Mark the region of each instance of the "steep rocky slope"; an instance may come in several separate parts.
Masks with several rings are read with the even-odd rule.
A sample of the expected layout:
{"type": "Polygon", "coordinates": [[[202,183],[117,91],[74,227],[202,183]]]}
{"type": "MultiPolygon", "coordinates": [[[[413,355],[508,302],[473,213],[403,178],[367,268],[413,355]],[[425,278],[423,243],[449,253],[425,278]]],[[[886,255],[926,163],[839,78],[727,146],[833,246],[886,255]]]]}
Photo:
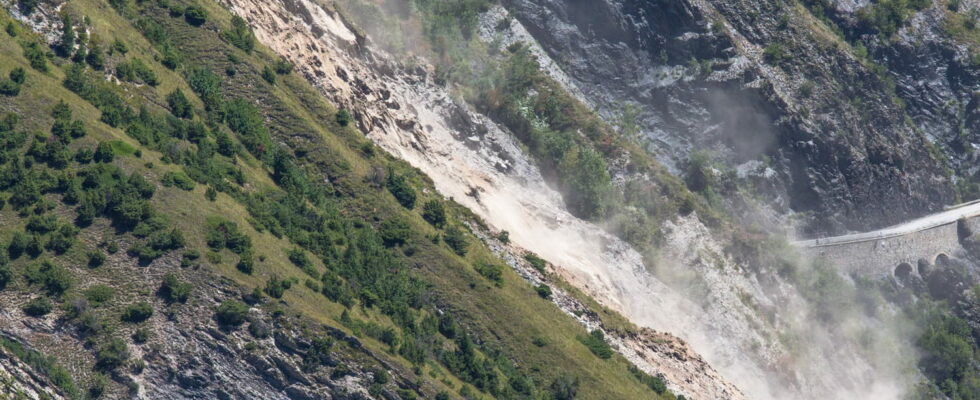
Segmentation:
{"type": "MultiPolygon", "coordinates": [[[[910,355],[903,352],[882,357],[852,341],[832,323],[825,327],[813,327],[807,299],[774,271],[755,277],[751,270],[761,268],[733,259],[724,245],[697,217],[675,218],[663,226],[662,257],[650,264],[624,242],[608,234],[599,225],[573,216],[522,146],[504,126],[474,111],[472,106],[456,97],[437,67],[429,67],[425,58],[400,62],[381,48],[399,48],[378,35],[407,32],[401,46],[417,46],[417,54],[425,54],[423,38],[411,36],[412,28],[398,25],[407,18],[359,10],[361,2],[346,2],[345,9],[354,10],[348,17],[335,16],[329,3],[225,1],[231,9],[249,19],[261,39],[286,56],[336,103],[348,105],[365,131],[378,144],[427,173],[438,190],[465,205],[485,219],[495,229],[509,232],[508,239],[551,260],[564,276],[605,305],[618,310],[640,325],[668,331],[686,339],[728,378],[753,396],[768,397],[838,395],[891,397],[904,390],[899,365],[908,365],[910,355]],[[384,28],[358,39],[358,23],[384,28]],[[347,17],[355,23],[337,32],[347,17]],[[657,269],[661,277],[653,277],[647,269],[657,269]],[[779,313],[780,306],[795,311],[779,313]],[[792,339],[808,344],[795,346],[792,339]]],[[[648,367],[676,379],[682,393],[716,397],[700,388],[692,392],[669,359],[653,354],[648,367]]],[[[844,317],[854,330],[873,335],[884,321],[844,317]]],[[[481,31],[495,31],[505,11],[490,8],[481,31]]],[[[484,38],[498,49],[511,45],[489,32],[484,38]]],[[[534,43],[544,70],[556,66],[534,43]]],[[[885,329],[879,338],[883,344],[901,340],[885,329]]],[[[644,358],[643,340],[626,340],[644,358]]],[[[570,83],[557,68],[550,71],[559,82],[570,83]]]]}
{"type": "MultiPolygon", "coordinates": [[[[588,3],[514,0],[503,2],[571,79],[586,100],[596,105],[608,121],[618,119],[628,104],[638,106],[636,118],[653,151],[679,171],[693,151],[706,151],[752,182],[776,210],[801,213],[806,235],[887,225],[934,210],[955,200],[954,182],[945,165],[967,180],[974,169],[958,160],[971,160],[976,102],[974,93],[980,88],[975,50],[950,38],[945,26],[971,17],[972,2],[963,2],[958,14],[947,11],[942,2],[934,2],[897,33],[895,41],[869,34],[839,35],[833,22],[824,23],[797,1],[701,1],[679,2],[605,1],[588,3]],[[871,56],[861,53],[866,42],[871,56]]],[[[855,26],[859,7],[850,2],[808,2],[836,6],[855,26]]]]}
{"type": "MultiPolygon", "coordinates": [[[[255,41],[250,28],[214,3],[73,1],[65,3],[4,2],[0,93],[2,204],[0,208],[0,362],[4,386],[30,394],[46,391],[65,398],[516,398],[675,398],[673,391],[737,398],[741,394],[674,337],[635,328],[575,289],[520,247],[494,252],[499,235],[466,209],[439,194],[426,176],[374,146],[351,123],[349,111],[364,107],[368,84],[355,85],[359,102],[335,108],[292,71],[293,66],[255,41]],[[622,345],[625,331],[638,343],[665,337],[670,343],[648,344],[639,356],[622,345]],[[656,369],[642,359],[670,364],[670,382],[656,369]]],[[[319,17],[346,53],[357,54],[360,38],[322,7],[319,17]]]]}
{"type": "MultiPolygon", "coordinates": [[[[4,1],[14,21],[3,38],[0,72],[26,67],[28,83],[2,82],[1,108],[25,117],[7,124],[3,174],[40,181],[44,197],[26,205],[24,185],[4,179],[1,242],[41,249],[32,257],[10,250],[0,261],[0,323],[0,378],[28,393],[44,390],[64,396],[259,398],[674,398],[887,398],[955,391],[942,381],[931,334],[960,326],[923,317],[909,303],[930,284],[845,277],[816,260],[802,260],[768,229],[819,234],[890,223],[969,196],[977,82],[971,33],[963,19],[975,3],[937,4],[909,13],[890,33],[866,13],[873,4],[768,1],[600,2],[441,0],[110,1],[35,2],[4,1]],[[148,206],[99,205],[95,191],[118,203],[119,191],[141,193],[148,206]],[[177,302],[171,290],[193,282],[192,294],[177,302]],[[910,47],[924,58],[913,62],[896,56],[910,47]],[[68,121],[54,104],[69,102],[68,121]]],[[[966,293],[971,281],[954,277],[956,292],[966,293]]],[[[970,317],[967,294],[956,311],[970,317]]],[[[967,390],[970,380],[952,375],[967,390]]]]}

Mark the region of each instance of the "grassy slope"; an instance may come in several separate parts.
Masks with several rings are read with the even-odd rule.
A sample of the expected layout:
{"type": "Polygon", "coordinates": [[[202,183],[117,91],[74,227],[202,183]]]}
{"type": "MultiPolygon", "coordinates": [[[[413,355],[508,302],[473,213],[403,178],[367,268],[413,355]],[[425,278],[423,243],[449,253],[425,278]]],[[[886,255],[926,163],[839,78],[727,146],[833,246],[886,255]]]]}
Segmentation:
{"type": "MultiPolygon", "coordinates": [[[[226,96],[258,99],[276,141],[284,141],[294,148],[306,147],[306,164],[315,165],[334,181],[343,181],[347,196],[338,199],[344,212],[361,216],[368,224],[389,215],[406,214],[416,235],[409,241],[418,251],[405,262],[420,265],[417,275],[433,285],[433,296],[458,316],[460,321],[481,339],[498,347],[545,386],[559,373],[581,378],[580,398],[650,398],[656,396],[628,373],[626,361],[617,356],[610,360],[599,360],[574,338],[586,332],[553,305],[539,298],[531,287],[510,270],[505,270],[503,288],[495,288],[470,268],[471,261],[492,258],[487,249],[475,243],[465,258],[458,257],[443,246],[435,246],[423,236],[437,233],[415,213],[406,213],[387,192],[364,184],[364,178],[374,166],[392,164],[401,169],[408,168],[386,156],[364,157],[358,149],[365,140],[359,133],[332,124],[333,110],[298,76],[281,77],[274,88],[264,83],[257,73],[274,58],[268,50],[262,49],[244,58],[237,77],[225,81],[226,96]],[[530,342],[538,336],[546,338],[548,345],[540,349],[530,342]]],[[[116,140],[140,149],[143,157],[121,156],[114,163],[128,172],[138,172],[156,184],[164,173],[179,168],[161,162],[161,154],[141,146],[123,132],[99,122],[99,111],[61,86],[62,70],[54,67],[46,76],[30,69],[14,40],[0,32],[0,72],[5,73],[17,65],[29,70],[27,83],[19,97],[2,99],[0,110],[20,113],[23,121],[17,128],[47,132],[52,121],[47,112],[59,99],[69,103],[77,118],[85,121],[89,134],[72,146],[93,146],[98,140],[116,140]]],[[[304,273],[287,261],[284,250],[294,246],[287,240],[256,231],[249,222],[249,212],[232,198],[220,193],[216,202],[208,202],[203,195],[205,186],[200,184],[191,192],[159,186],[152,204],[183,231],[189,247],[205,251],[203,219],[217,214],[238,223],[253,240],[256,255],[266,256],[250,277],[235,270],[236,257],[224,249],[223,261],[206,267],[246,288],[261,286],[271,274],[305,279],[304,273]]],[[[118,291],[116,299],[147,298],[156,283],[127,278],[133,275],[159,275],[151,269],[139,269],[131,259],[124,265],[92,270],[82,267],[82,252],[112,233],[102,221],[82,231],[82,244],[55,260],[71,268],[79,282],[74,293],[94,281],[111,283],[118,291]]],[[[104,2],[95,0],[73,0],[68,9],[90,16],[95,33],[106,43],[116,37],[127,41],[132,56],[152,61],[156,52],[129,23],[104,2]]],[[[224,54],[235,51],[212,31],[188,26],[182,19],[160,16],[176,44],[196,63],[220,72],[228,62],[224,54]]],[[[343,307],[300,285],[286,292],[281,306],[314,321],[342,328],[338,320],[343,307]]],[[[121,84],[131,104],[163,104],[164,96],[177,86],[190,96],[191,92],[181,76],[154,62],[148,62],[163,83],[157,88],[121,84]]],[[[246,156],[239,160],[250,186],[269,189],[275,185],[259,161],[246,156]]],[[[24,221],[7,207],[0,215],[3,224],[0,239],[6,240],[24,221]]],[[[230,16],[211,2],[205,3],[212,17],[206,27],[227,26],[230,16]]],[[[354,316],[390,325],[389,320],[376,311],[355,307],[354,316]]],[[[365,345],[379,353],[385,352],[386,345],[365,337],[365,345]]],[[[70,222],[73,210],[59,206],[57,212],[70,222]]],[[[121,300],[103,310],[107,316],[122,308],[121,300]]],[[[424,177],[415,177],[414,182],[435,193],[424,177]]],[[[459,380],[450,377],[447,381],[459,388],[459,380]]],[[[20,284],[7,290],[30,290],[20,284]]],[[[406,366],[410,363],[392,355],[396,361],[406,366]]],[[[121,254],[109,260],[126,261],[121,254]]],[[[430,363],[425,369],[443,369],[430,363]]],[[[433,387],[446,387],[436,381],[433,387]]],[[[196,108],[202,104],[194,97],[196,108]]]]}

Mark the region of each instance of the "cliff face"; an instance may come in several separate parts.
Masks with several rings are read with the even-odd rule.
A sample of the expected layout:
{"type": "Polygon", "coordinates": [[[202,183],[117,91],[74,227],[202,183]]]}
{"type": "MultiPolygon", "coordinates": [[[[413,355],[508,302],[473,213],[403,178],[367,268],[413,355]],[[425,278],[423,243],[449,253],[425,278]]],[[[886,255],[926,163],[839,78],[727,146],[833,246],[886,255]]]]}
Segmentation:
{"type": "MultiPolygon", "coordinates": [[[[886,225],[934,210],[955,200],[953,178],[945,169],[949,159],[954,171],[966,176],[974,171],[957,160],[972,160],[972,136],[976,134],[974,93],[978,88],[977,68],[965,47],[954,42],[944,30],[951,16],[939,3],[919,13],[891,40],[883,40],[874,35],[836,34],[834,23],[821,21],[802,5],[775,1],[694,1],[672,2],[622,1],[579,2],[508,0],[505,4],[567,73],[587,101],[597,106],[608,120],[615,121],[628,103],[639,107],[638,122],[651,140],[649,147],[678,172],[692,151],[708,151],[730,167],[765,181],[775,190],[763,192],[774,209],[802,214],[804,234],[856,230],[886,225]],[[859,37],[870,43],[870,56],[861,55],[844,37],[859,37]],[[777,174],[764,174],[768,166],[777,174]]],[[[855,21],[858,8],[837,1],[842,14],[855,21]]]]}

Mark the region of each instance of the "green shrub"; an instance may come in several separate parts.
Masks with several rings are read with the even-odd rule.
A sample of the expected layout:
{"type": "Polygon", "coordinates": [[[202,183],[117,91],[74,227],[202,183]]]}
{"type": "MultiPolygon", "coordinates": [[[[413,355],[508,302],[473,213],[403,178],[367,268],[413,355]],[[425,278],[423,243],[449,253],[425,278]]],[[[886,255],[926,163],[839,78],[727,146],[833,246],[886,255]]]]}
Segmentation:
{"type": "Polygon", "coordinates": [[[457,255],[463,256],[467,253],[467,248],[469,244],[467,239],[463,230],[454,226],[446,230],[443,240],[457,255]]]}
{"type": "Polygon", "coordinates": [[[168,172],[161,178],[161,184],[167,187],[173,187],[175,186],[186,191],[192,191],[195,187],[194,181],[183,172],[168,172]]]}
{"type": "Polygon", "coordinates": [[[179,302],[183,303],[187,301],[191,294],[193,287],[190,283],[181,281],[173,273],[169,273],[164,276],[159,292],[164,299],[169,302],[179,302]]]}
{"type": "Polygon", "coordinates": [[[409,237],[411,232],[411,228],[408,222],[403,218],[396,216],[388,219],[381,224],[379,232],[385,245],[390,247],[405,244],[409,237]]]}
{"type": "Polygon", "coordinates": [[[26,79],[26,71],[21,67],[17,67],[12,70],[9,74],[9,79],[16,84],[21,85],[25,83],[26,79]]]}
{"type": "Polygon", "coordinates": [[[135,330],[131,337],[135,343],[140,344],[144,343],[148,341],[150,336],[150,332],[146,327],[142,327],[135,330]]]}
{"type": "Polygon", "coordinates": [[[144,301],[128,306],[123,312],[120,320],[131,323],[137,323],[145,321],[151,317],[153,313],[153,307],[149,303],[144,301]]]}
{"type": "Polygon", "coordinates": [[[184,17],[188,23],[194,26],[198,26],[202,25],[207,21],[208,15],[207,11],[200,6],[195,5],[191,5],[186,8],[184,12],[184,17]]]}
{"type": "Polygon", "coordinates": [[[256,40],[254,34],[246,21],[239,16],[236,15],[232,17],[231,24],[231,29],[223,32],[222,37],[231,44],[241,49],[247,53],[251,53],[254,48],[256,40]]]}
{"type": "Polygon", "coordinates": [[[24,57],[28,59],[30,66],[34,69],[41,72],[48,72],[49,69],[46,51],[42,47],[42,46],[35,42],[27,42],[23,47],[24,57]]]}
{"type": "Polygon", "coordinates": [[[53,305],[51,301],[46,297],[42,296],[33,299],[24,305],[23,308],[24,313],[30,316],[37,317],[44,316],[51,312],[53,305]]]}
{"type": "Polygon", "coordinates": [[[541,298],[548,299],[552,296],[552,291],[551,287],[545,284],[541,284],[535,287],[537,293],[541,298]]]}
{"type": "Polygon", "coordinates": [[[10,97],[18,96],[20,93],[21,85],[12,80],[8,79],[2,79],[0,82],[0,94],[10,97]]]}
{"type": "Polygon", "coordinates": [[[573,400],[576,398],[579,384],[579,379],[572,379],[564,375],[561,375],[554,380],[550,386],[549,389],[551,396],[554,400],[573,400]]]}
{"type": "Polygon", "coordinates": [[[235,327],[239,326],[245,322],[249,308],[243,303],[239,301],[229,299],[222,302],[218,307],[215,314],[215,317],[218,323],[222,325],[235,327]]]}
{"type": "Polygon", "coordinates": [[[278,299],[282,297],[286,291],[291,287],[292,283],[289,279],[280,279],[277,275],[273,275],[267,282],[263,291],[270,296],[278,299]]]}
{"type": "Polygon", "coordinates": [[[13,273],[9,265],[3,262],[0,266],[0,290],[4,289],[13,279],[13,273]]]}
{"type": "Polygon", "coordinates": [[[485,278],[491,281],[497,286],[502,286],[503,282],[503,267],[496,263],[485,261],[478,261],[474,267],[479,274],[485,278]]]}
{"type": "Polygon", "coordinates": [[[335,118],[337,123],[342,127],[347,127],[352,120],[352,116],[349,111],[345,109],[340,109],[342,110],[338,111],[335,118]]]}
{"type": "Polygon", "coordinates": [[[424,219],[435,227],[440,228],[444,226],[446,222],[446,213],[443,204],[437,200],[430,200],[424,204],[422,215],[424,219]]]}
{"type": "Polygon", "coordinates": [[[239,98],[227,103],[225,107],[225,118],[227,126],[231,129],[231,131],[237,134],[247,150],[258,157],[261,158],[274,147],[269,134],[268,129],[265,125],[265,119],[256,106],[251,102],[245,99],[239,98]]]}
{"type": "Polygon", "coordinates": [[[93,250],[88,253],[88,263],[87,263],[90,268],[96,268],[104,264],[106,260],[106,255],[102,252],[98,250],[93,250]]]}
{"type": "Polygon", "coordinates": [[[28,15],[32,14],[40,4],[41,0],[17,0],[17,4],[19,9],[23,14],[28,15]]]}
{"type": "Polygon", "coordinates": [[[208,245],[216,251],[227,248],[236,253],[240,254],[251,248],[251,239],[246,235],[240,231],[237,224],[219,217],[209,217],[206,222],[207,230],[205,239],[208,245]]]}
{"type": "Polygon", "coordinates": [[[111,301],[115,294],[115,289],[109,286],[96,284],[90,287],[84,291],[84,296],[92,306],[98,307],[111,301]]]}
{"type": "Polygon", "coordinates": [[[86,63],[96,71],[102,71],[105,66],[105,56],[104,51],[100,43],[96,42],[92,42],[89,47],[88,52],[85,58],[86,63]]]}
{"type": "Polygon", "coordinates": [[[408,209],[413,209],[414,207],[417,195],[415,191],[408,182],[406,178],[391,171],[389,171],[386,187],[401,205],[408,209]]]}
{"type": "Polygon", "coordinates": [[[271,66],[267,65],[263,67],[261,75],[264,80],[268,83],[274,85],[276,82],[276,70],[271,66]]]}
{"type": "Polygon", "coordinates": [[[169,108],[172,114],[180,118],[191,118],[193,115],[193,108],[191,103],[188,98],[184,95],[183,91],[179,89],[176,89],[167,96],[167,100],[169,108]]]}
{"type": "Polygon", "coordinates": [[[603,334],[600,330],[594,330],[588,335],[579,336],[578,340],[582,343],[595,355],[603,359],[608,359],[612,357],[613,351],[609,344],[606,341],[603,334]]]}
{"type": "Polygon", "coordinates": [[[629,370],[631,374],[655,392],[659,394],[664,394],[667,390],[666,384],[660,377],[652,376],[646,373],[633,365],[629,365],[629,370]]]}
{"type": "Polygon", "coordinates": [[[293,68],[294,68],[293,64],[283,57],[280,57],[274,64],[273,68],[277,74],[282,75],[286,75],[292,72],[293,68]]]}
{"type": "Polygon", "coordinates": [[[201,67],[197,67],[190,70],[187,77],[187,81],[193,91],[200,97],[204,104],[207,111],[216,111],[222,108],[224,101],[223,93],[221,85],[222,81],[220,77],[209,70],[201,67]]]}
{"type": "Polygon", "coordinates": [[[47,260],[29,267],[28,268],[25,275],[29,283],[42,286],[50,295],[60,295],[70,288],[72,283],[72,276],[68,270],[47,260]]]}
{"type": "Polygon", "coordinates": [[[102,163],[109,163],[113,161],[115,154],[113,148],[109,142],[99,142],[93,157],[94,161],[102,163]]]}
{"type": "Polygon", "coordinates": [[[771,43],[765,47],[763,54],[765,60],[768,64],[773,65],[779,65],[788,57],[788,53],[784,47],[781,43],[771,43]]]}
{"type": "Polygon", "coordinates": [[[112,338],[103,342],[97,346],[96,357],[96,363],[97,367],[103,370],[111,370],[123,365],[129,359],[130,355],[128,347],[123,340],[116,338],[112,338]]]}
{"type": "Polygon", "coordinates": [[[129,49],[125,42],[117,38],[113,42],[111,46],[111,51],[115,52],[119,52],[119,53],[124,55],[128,53],[129,49]]]}
{"type": "Polygon", "coordinates": [[[106,389],[109,384],[109,379],[106,375],[101,373],[96,373],[92,378],[88,391],[89,398],[93,399],[97,399],[102,397],[106,389]]]}
{"type": "Polygon", "coordinates": [[[17,231],[19,232],[15,232],[10,242],[7,247],[8,254],[10,258],[15,259],[19,258],[26,250],[29,244],[31,237],[23,232],[17,231]]]}

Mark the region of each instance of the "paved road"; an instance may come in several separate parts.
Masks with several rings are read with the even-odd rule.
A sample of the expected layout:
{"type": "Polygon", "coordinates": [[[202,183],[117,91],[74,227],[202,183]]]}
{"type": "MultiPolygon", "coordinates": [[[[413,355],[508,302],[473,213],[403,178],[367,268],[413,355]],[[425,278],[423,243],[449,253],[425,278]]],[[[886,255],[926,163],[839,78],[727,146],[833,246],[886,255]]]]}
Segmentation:
{"type": "Polygon", "coordinates": [[[932,228],[954,222],[962,217],[971,217],[980,215],[980,199],[971,202],[949,207],[944,211],[926,216],[900,224],[874,231],[792,242],[799,247],[820,247],[846,243],[857,242],[899,236],[932,228]]]}

